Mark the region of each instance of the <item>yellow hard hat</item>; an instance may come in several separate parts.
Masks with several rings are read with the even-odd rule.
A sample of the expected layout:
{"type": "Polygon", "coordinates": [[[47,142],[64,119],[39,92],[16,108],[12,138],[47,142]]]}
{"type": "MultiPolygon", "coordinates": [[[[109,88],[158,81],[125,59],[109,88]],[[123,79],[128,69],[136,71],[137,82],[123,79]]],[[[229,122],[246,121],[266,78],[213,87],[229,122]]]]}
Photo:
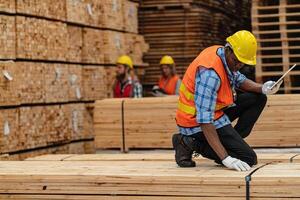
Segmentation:
{"type": "Polygon", "coordinates": [[[163,56],[160,61],[160,65],[171,65],[175,64],[175,63],[172,57],[167,55],[165,56],[163,56]]]}
{"type": "Polygon", "coordinates": [[[133,69],[133,64],[132,60],[129,56],[125,55],[121,56],[120,56],[117,61],[117,65],[118,64],[126,65],[132,69],[133,69]]]}
{"type": "Polygon", "coordinates": [[[250,65],[256,65],[256,58],[257,44],[255,36],[250,32],[245,30],[241,30],[228,37],[226,40],[230,45],[235,55],[239,61],[245,64],[250,65]]]}

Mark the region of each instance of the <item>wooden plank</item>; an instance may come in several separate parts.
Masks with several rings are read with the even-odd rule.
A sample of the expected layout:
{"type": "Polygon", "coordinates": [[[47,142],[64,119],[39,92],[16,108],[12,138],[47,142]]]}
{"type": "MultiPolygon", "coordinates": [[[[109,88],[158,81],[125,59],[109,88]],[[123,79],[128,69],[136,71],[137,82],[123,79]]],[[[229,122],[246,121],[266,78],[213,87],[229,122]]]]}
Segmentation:
{"type": "Polygon", "coordinates": [[[68,87],[69,96],[68,100],[71,101],[78,101],[83,99],[83,86],[82,69],[82,65],[67,65],[68,69],[68,83],[69,89],[68,87]]]}
{"type": "Polygon", "coordinates": [[[104,59],[103,40],[103,31],[89,28],[84,28],[83,31],[83,38],[82,61],[85,63],[103,63],[104,59]]]}
{"type": "MultiPolygon", "coordinates": [[[[67,154],[45,155],[34,157],[27,159],[27,161],[170,161],[174,161],[174,151],[169,150],[165,151],[141,151],[134,153],[108,153],[102,152],[95,154],[67,154]]],[[[284,162],[289,163],[292,157],[294,162],[299,162],[299,159],[296,158],[298,154],[294,153],[258,153],[257,155],[258,159],[258,163],[280,162],[284,162]]],[[[193,158],[197,163],[199,165],[204,162],[214,162],[200,156],[199,157],[193,158]]]]}
{"type": "Polygon", "coordinates": [[[67,27],[68,35],[68,52],[67,61],[77,62],[81,62],[82,60],[83,37],[83,29],[80,27],[68,25],[67,27]]]}

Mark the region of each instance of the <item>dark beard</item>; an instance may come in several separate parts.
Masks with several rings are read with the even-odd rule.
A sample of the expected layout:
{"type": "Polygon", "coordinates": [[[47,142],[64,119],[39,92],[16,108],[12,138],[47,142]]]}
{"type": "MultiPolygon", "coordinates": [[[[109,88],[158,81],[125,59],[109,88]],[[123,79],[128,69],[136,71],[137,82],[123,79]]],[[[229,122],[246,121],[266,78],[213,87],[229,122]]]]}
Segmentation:
{"type": "Polygon", "coordinates": [[[124,79],[126,75],[125,73],[121,74],[117,74],[116,77],[118,81],[122,82],[124,79]]]}

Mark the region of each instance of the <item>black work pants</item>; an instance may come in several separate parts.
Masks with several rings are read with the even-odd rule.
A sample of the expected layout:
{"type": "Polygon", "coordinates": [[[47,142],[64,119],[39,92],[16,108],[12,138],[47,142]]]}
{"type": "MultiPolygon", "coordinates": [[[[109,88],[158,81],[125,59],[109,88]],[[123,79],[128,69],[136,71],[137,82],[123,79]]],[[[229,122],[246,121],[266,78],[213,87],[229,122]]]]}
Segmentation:
{"type": "MultiPolygon", "coordinates": [[[[256,154],[253,150],[243,139],[249,135],[254,125],[264,108],[267,100],[266,96],[262,94],[250,93],[238,93],[235,107],[228,108],[225,112],[232,122],[233,121],[238,118],[237,123],[233,129],[231,124],[218,129],[217,130],[220,140],[224,147],[227,151],[230,156],[234,157],[243,161],[247,163],[251,166],[257,164],[257,159],[256,154]]],[[[221,164],[221,160],[210,146],[207,141],[203,133],[201,132],[196,134],[192,135],[197,143],[197,152],[201,154],[202,156],[213,160],[217,163],[221,164]]]]}

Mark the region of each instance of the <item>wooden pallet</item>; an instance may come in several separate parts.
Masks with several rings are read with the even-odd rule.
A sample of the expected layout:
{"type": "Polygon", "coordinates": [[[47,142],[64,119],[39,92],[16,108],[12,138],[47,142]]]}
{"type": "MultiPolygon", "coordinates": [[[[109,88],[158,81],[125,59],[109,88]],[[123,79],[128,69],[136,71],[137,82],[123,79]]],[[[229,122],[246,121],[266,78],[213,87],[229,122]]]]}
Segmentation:
{"type": "MultiPolygon", "coordinates": [[[[300,45],[298,35],[300,31],[298,23],[300,7],[299,2],[288,1],[286,0],[276,2],[265,0],[263,1],[253,1],[252,8],[252,24],[253,32],[258,39],[258,61],[256,69],[257,79],[260,82],[277,79],[294,64],[300,62],[300,45]]],[[[281,88],[281,93],[299,93],[300,89],[298,84],[300,75],[299,68],[295,68],[289,75],[285,77],[283,86],[281,88]]]]}
{"type": "Polygon", "coordinates": [[[146,70],[146,75],[143,84],[150,85],[156,84],[161,74],[159,66],[159,61],[163,55],[169,55],[173,57],[176,63],[177,72],[181,77],[189,65],[198,54],[206,47],[217,44],[224,44],[226,37],[238,30],[240,26],[248,23],[246,19],[250,15],[246,5],[249,1],[199,1],[195,0],[179,1],[156,1],[146,0],[141,2],[141,10],[139,14],[140,31],[145,37],[146,42],[150,44],[149,52],[145,56],[145,61],[151,65],[146,70]]]}
{"type": "Polygon", "coordinates": [[[254,166],[250,172],[237,172],[233,170],[229,170],[211,163],[203,163],[195,168],[188,169],[178,168],[174,162],[166,161],[82,161],[68,161],[64,162],[58,161],[2,161],[0,171],[1,176],[0,185],[0,198],[6,198],[9,194],[11,198],[20,199],[20,197],[42,199],[61,198],[62,194],[68,199],[75,195],[80,199],[85,197],[89,199],[92,197],[104,198],[112,194],[114,198],[136,199],[138,197],[149,199],[160,197],[187,199],[193,198],[224,199],[245,199],[248,191],[249,196],[246,198],[269,200],[275,198],[279,199],[288,198],[299,198],[299,191],[294,189],[298,185],[299,173],[297,173],[300,167],[300,163],[271,163],[264,166],[260,165],[254,166]]]}
{"type": "MultiPolygon", "coordinates": [[[[171,139],[172,135],[178,131],[175,121],[175,115],[178,97],[174,96],[158,98],[130,99],[118,100],[107,99],[103,101],[97,101],[95,104],[95,140],[97,148],[119,148],[126,151],[131,148],[172,148],[171,139]],[[123,116],[122,113],[122,103],[123,105],[123,116]],[[125,122],[122,124],[122,119],[125,122]]],[[[299,146],[300,142],[298,138],[298,132],[299,126],[298,124],[300,112],[299,95],[275,95],[270,97],[265,109],[255,126],[250,135],[246,140],[252,147],[295,147],[299,146]],[[280,112],[280,115],[275,114],[280,112]]]]}

